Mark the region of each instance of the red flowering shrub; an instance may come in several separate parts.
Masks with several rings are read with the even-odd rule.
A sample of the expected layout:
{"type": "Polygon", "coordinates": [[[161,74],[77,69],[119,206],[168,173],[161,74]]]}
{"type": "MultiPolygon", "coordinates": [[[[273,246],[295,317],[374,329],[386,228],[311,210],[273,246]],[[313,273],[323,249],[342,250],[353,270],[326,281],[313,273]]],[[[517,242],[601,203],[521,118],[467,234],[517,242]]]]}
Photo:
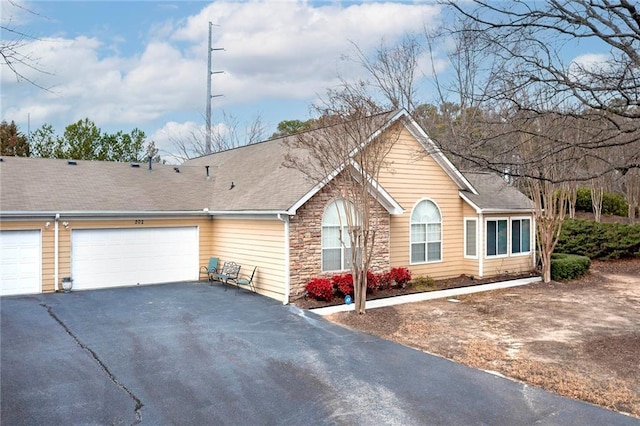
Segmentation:
{"type": "Polygon", "coordinates": [[[367,293],[371,293],[377,289],[378,287],[378,276],[369,270],[367,272],[367,293]]]}
{"type": "Polygon", "coordinates": [[[339,294],[343,296],[349,295],[354,296],[354,289],[353,278],[351,273],[344,273],[346,274],[333,275],[332,280],[333,284],[339,294]]]}
{"type": "Polygon", "coordinates": [[[390,270],[389,274],[391,278],[395,282],[397,287],[404,287],[407,283],[407,282],[411,280],[411,272],[405,267],[395,267],[390,270]]]}
{"type": "Polygon", "coordinates": [[[393,279],[389,270],[386,272],[380,273],[377,278],[377,281],[378,289],[383,290],[390,290],[393,284],[393,279]]]}
{"type": "Polygon", "coordinates": [[[331,281],[327,278],[313,278],[306,284],[305,289],[309,296],[317,300],[321,300],[330,301],[333,297],[333,285],[331,281]]]}

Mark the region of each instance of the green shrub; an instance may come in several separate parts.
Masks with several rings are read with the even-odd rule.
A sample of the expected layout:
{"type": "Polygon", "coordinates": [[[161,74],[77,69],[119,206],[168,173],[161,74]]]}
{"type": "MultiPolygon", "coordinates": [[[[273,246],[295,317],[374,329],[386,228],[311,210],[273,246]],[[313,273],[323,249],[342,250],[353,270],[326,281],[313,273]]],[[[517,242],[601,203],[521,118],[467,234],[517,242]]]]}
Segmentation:
{"type": "Polygon", "coordinates": [[[590,261],[588,257],[579,255],[560,253],[553,253],[551,259],[551,279],[556,281],[561,280],[569,280],[578,278],[587,273],[590,265],[590,261]]]}
{"type": "Polygon", "coordinates": [[[410,280],[407,284],[407,286],[412,287],[418,290],[425,290],[429,288],[434,287],[436,283],[434,279],[428,276],[419,276],[410,280]]]}
{"type": "Polygon", "coordinates": [[[627,217],[628,213],[628,204],[625,199],[625,197],[620,194],[616,193],[604,193],[602,203],[602,213],[605,215],[613,215],[618,216],[627,217]]]}
{"type": "MultiPolygon", "coordinates": [[[[628,205],[623,195],[616,193],[606,192],[603,194],[602,205],[602,215],[611,215],[627,217],[628,213],[628,205]]],[[[592,198],[590,188],[580,187],[582,188],[577,188],[576,211],[593,212],[592,198]]]]}
{"type": "Polygon", "coordinates": [[[611,223],[602,223],[581,219],[566,219],[563,224],[562,231],[555,252],[583,255],[593,259],[614,259],[640,257],[640,225],[617,224],[611,223]]]}
{"type": "Polygon", "coordinates": [[[579,187],[581,188],[577,188],[576,211],[591,212],[593,211],[592,206],[591,192],[589,188],[579,187]]]}

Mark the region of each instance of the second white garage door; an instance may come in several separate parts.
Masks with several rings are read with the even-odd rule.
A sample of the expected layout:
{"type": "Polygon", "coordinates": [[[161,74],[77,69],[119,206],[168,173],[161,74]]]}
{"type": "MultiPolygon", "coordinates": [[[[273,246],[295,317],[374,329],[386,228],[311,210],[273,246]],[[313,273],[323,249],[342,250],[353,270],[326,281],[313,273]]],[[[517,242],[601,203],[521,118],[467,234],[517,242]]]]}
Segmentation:
{"type": "Polygon", "coordinates": [[[73,288],[78,290],[170,282],[197,280],[199,263],[198,237],[198,227],[174,227],[168,228],[120,229],[93,229],[72,231],[72,268],[73,288]]]}

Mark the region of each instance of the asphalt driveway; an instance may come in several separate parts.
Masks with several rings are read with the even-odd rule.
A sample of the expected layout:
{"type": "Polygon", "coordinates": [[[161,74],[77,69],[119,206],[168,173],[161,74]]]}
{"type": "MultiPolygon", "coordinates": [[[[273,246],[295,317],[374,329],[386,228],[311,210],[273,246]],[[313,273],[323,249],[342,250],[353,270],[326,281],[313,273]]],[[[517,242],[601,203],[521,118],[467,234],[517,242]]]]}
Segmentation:
{"type": "Polygon", "coordinates": [[[635,419],[566,398],[326,322],[320,317],[257,295],[196,283],[160,285],[1,299],[0,370],[0,404],[2,425],[101,424],[137,424],[158,425],[181,424],[253,424],[282,425],[321,424],[372,425],[463,424],[521,425],[540,424],[639,425],[635,419]]]}

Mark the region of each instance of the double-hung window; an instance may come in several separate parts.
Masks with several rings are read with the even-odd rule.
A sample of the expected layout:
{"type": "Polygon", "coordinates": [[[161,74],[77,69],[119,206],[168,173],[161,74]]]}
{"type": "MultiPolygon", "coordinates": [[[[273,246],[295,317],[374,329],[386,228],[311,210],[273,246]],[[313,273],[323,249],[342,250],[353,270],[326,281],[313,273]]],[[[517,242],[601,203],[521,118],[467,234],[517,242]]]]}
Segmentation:
{"type": "Polygon", "coordinates": [[[486,256],[500,256],[507,255],[508,237],[508,223],[507,219],[490,219],[486,221],[486,256]]]}
{"type": "Polygon", "coordinates": [[[322,219],[322,271],[337,271],[346,270],[351,267],[351,238],[349,234],[350,227],[358,227],[358,223],[354,205],[350,202],[342,199],[338,199],[327,206],[322,219]]]}
{"type": "Polygon", "coordinates": [[[464,238],[465,248],[464,257],[477,258],[477,225],[478,221],[474,218],[475,219],[465,219],[464,223],[465,225],[465,234],[464,238]]]}
{"type": "Polygon", "coordinates": [[[421,200],[414,208],[411,217],[411,264],[420,263],[442,261],[442,219],[440,211],[436,204],[429,200],[421,200]]]}
{"type": "Polygon", "coordinates": [[[530,253],[531,249],[530,237],[531,229],[531,220],[523,218],[521,219],[511,219],[511,233],[512,237],[511,254],[525,254],[530,253]]]}

